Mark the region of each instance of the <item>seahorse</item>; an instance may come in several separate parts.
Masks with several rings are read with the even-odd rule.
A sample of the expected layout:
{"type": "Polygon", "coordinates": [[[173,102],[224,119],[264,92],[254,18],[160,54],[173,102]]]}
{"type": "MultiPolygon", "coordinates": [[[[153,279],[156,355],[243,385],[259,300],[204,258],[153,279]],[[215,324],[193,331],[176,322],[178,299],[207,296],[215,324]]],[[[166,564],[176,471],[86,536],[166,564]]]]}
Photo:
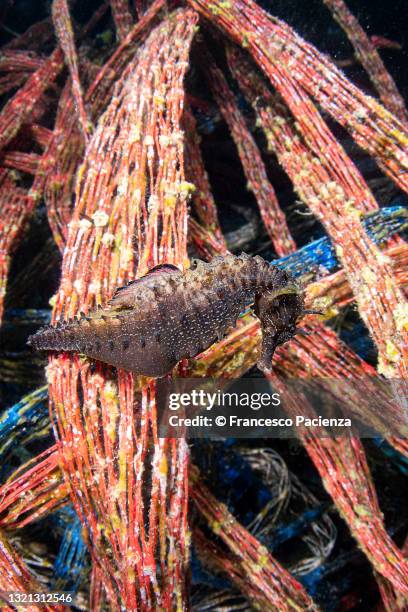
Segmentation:
{"type": "Polygon", "coordinates": [[[230,255],[215,258],[208,263],[197,260],[184,272],[169,263],[156,266],[144,276],[118,289],[106,307],[69,321],[62,321],[53,326],[46,326],[30,337],[27,343],[37,350],[77,352],[110,365],[150,377],[162,377],[169,373],[181,359],[195,357],[221,339],[234,325],[245,308],[252,305],[253,311],[260,321],[262,341],[258,366],[261,371],[269,373],[275,348],[291,339],[296,333],[299,320],[306,312],[302,290],[288,273],[257,256],[253,257],[243,253],[239,256],[230,255]]]}

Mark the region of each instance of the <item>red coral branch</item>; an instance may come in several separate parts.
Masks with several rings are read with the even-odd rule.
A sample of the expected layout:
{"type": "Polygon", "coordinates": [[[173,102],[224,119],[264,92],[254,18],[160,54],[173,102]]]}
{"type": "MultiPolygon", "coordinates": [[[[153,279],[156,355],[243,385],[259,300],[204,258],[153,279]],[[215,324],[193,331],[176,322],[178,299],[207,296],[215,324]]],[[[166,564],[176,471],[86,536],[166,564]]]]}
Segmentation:
{"type": "MultiPolygon", "coordinates": [[[[404,294],[398,289],[391,266],[367,235],[360,218],[362,210],[377,206],[361,176],[353,184],[349,178],[341,161],[337,160],[332,150],[322,138],[322,134],[329,132],[321,119],[319,132],[306,131],[306,124],[300,134],[285,105],[270,93],[248,63],[238,54],[230,55],[235,72],[240,76],[242,87],[253,105],[257,106],[261,123],[267,136],[269,145],[276,153],[280,162],[287,173],[299,195],[326,227],[328,233],[331,237],[355,295],[361,315],[375,341],[379,351],[379,370],[389,377],[406,377],[408,360],[408,332],[404,327],[407,305],[404,294]]],[[[306,98],[306,93],[299,104],[303,105],[306,98]]]]}
{"type": "Polygon", "coordinates": [[[336,20],[346,33],[350,41],[354,48],[356,56],[367,72],[383,103],[391,112],[403,122],[408,122],[408,115],[405,103],[397,88],[393,79],[387,70],[372,40],[363,29],[356,18],[351,12],[343,0],[323,0],[324,4],[328,7],[336,20]]]}
{"type": "MultiPolygon", "coordinates": [[[[80,309],[86,311],[109,298],[116,287],[135,277],[136,263],[139,276],[162,260],[187,265],[187,202],[192,186],[184,180],[183,134],[180,128],[184,99],[183,80],[188,64],[188,55],[197,17],[190,9],[172,14],[153,31],[135,59],[128,67],[89,144],[78,180],[75,211],[70,224],[54,318],[74,316],[80,309]]],[[[110,368],[98,368],[93,374],[88,363],[75,356],[62,355],[52,359],[49,368],[51,401],[56,413],[61,447],[61,461],[75,507],[89,529],[93,558],[104,574],[104,585],[117,592],[126,607],[150,610],[155,607],[167,609],[183,605],[185,570],[188,554],[186,515],[187,505],[187,446],[185,440],[159,440],[157,436],[154,385],[135,381],[132,375],[120,371],[116,377],[110,368]]]]}
{"type": "Polygon", "coordinates": [[[9,170],[0,167],[0,322],[2,317],[7,284],[8,273],[10,262],[10,257],[14,249],[28,215],[28,203],[27,194],[22,188],[17,186],[9,170]]]}
{"type": "MultiPolygon", "coordinates": [[[[298,35],[285,23],[263,11],[253,0],[236,0],[226,3],[221,0],[189,0],[190,4],[224,31],[230,37],[248,50],[261,69],[284,99],[300,126],[305,137],[309,135],[319,136],[321,126],[320,115],[305,93],[314,98],[333,118],[347,129],[358,144],[372,155],[383,170],[403,189],[408,190],[408,155],[406,147],[406,136],[404,126],[380,104],[354,86],[330,60],[298,35]]],[[[332,151],[333,161],[343,173],[348,173],[350,164],[335,139],[331,138],[327,143],[332,151]]],[[[327,138],[327,129],[320,133],[327,138]]]]}
{"type": "Polygon", "coordinates": [[[256,143],[253,138],[239,109],[235,99],[221,70],[216,66],[209,53],[205,53],[205,64],[212,93],[229,128],[239,154],[248,183],[248,187],[253,193],[257,201],[264,224],[277,254],[281,257],[295,250],[295,244],[287,224],[285,216],[280,207],[275,191],[268,178],[265,166],[256,143]]]}
{"type": "Polygon", "coordinates": [[[111,9],[117,32],[119,40],[123,40],[127,36],[131,29],[133,24],[133,18],[129,8],[129,4],[128,0],[110,0],[111,9]]]}
{"type": "Polygon", "coordinates": [[[191,468],[190,473],[191,485],[191,495],[199,512],[206,518],[212,531],[227,545],[233,556],[223,554],[218,550],[206,545],[198,532],[199,541],[216,565],[223,568],[249,600],[253,602],[257,608],[287,612],[295,610],[317,610],[318,608],[299,582],[273,558],[269,551],[236,520],[225,505],[219,502],[211,493],[202,481],[196,468],[191,468]]]}
{"type": "MultiPolygon", "coordinates": [[[[40,593],[45,591],[41,585],[31,573],[23,560],[10,544],[5,534],[0,530],[0,600],[9,602],[7,593],[29,592],[40,593]],[[4,600],[2,596],[4,593],[4,600]]],[[[28,605],[24,608],[31,612],[39,612],[44,609],[50,612],[54,611],[63,612],[65,607],[57,604],[51,605],[44,604],[40,606],[34,605],[28,605]]],[[[3,610],[14,610],[16,605],[12,605],[5,607],[1,606],[3,610]]]]}
{"type": "MultiPolygon", "coordinates": [[[[183,120],[183,124],[185,131],[186,145],[185,157],[186,163],[186,177],[195,185],[195,190],[192,197],[192,205],[199,220],[203,227],[203,230],[212,236],[208,238],[217,244],[216,251],[219,254],[225,253],[227,249],[223,235],[219,223],[217,210],[202,157],[200,147],[200,140],[196,129],[196,125],[194,117],[187,106],[184,111],[183,120]]],[[[204,243],[198,236],[200,229],[196,223],[190,224],[189,228],[193,233],[191,236],[199,250],[203,247],[204,243]]],[[[201,251],[205,258],[209,255],[209,251],[205,249],[201,251]]],[[[216,252],[211,250],[212,253],[216,252]]]]}
{"type": "Polygon", "coordinates": [[[84,103],[82,87],[79,76],[78,59],[75,47],[74,34],[68,7],[67,0],[54,0],[52,7],[52,15],[55,28],[58,39],[65,56],[65,60],[68,66],[72,81],[72,91],[75,102],[75,109],[78,114],[83,134],[87,141],[90,128],[84,103]]]}
{"type": "Polygon", "coordinates": [[[12,139],[23,124],[30,116],[36,103],[37,103],[45,91],[55,79],[63,68],[63,58],[62,51],[57,48],[38,70],[36,70],[23,86],[18,91],[4,106],[0,113],[0,149],[3,149],[12,139]]]}

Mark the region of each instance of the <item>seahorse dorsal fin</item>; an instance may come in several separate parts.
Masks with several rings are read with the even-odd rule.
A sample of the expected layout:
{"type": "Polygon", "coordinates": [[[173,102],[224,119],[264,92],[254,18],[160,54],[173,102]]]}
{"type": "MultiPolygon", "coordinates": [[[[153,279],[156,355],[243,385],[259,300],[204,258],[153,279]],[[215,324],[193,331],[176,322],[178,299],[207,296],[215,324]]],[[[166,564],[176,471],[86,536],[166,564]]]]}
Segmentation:
{"type": "Polygon", "coordinates": [[[153,274],[163,273],[167,274],[170,273],[181,273],[181,270],[176,266],[172,264],[166,263],[164,264],[160,264],[156,266],[149,270],[147,274],[139,279],[138,280],[132,282],[136,282],[141,281],[149,276],[153,274]]]}
{"type": "Polygon", "coordinates": [[[175,265],[165,263],[158,265],[153,268],[144,276],[130,282],[126,285],[117,289],[108,304],[115,308],[128,308],[134,306],[136,297],[142,287],[147,287],[156,283],[158,278],[165,276],[168,274],[183,274],[175,265]]]}

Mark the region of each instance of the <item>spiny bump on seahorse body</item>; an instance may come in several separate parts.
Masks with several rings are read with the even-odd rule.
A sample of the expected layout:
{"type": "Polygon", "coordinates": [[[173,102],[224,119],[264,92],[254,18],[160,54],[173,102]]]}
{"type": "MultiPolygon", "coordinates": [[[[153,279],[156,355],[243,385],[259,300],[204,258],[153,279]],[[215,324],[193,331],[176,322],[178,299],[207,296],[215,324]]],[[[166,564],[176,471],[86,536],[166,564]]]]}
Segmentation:
{"type": "Polygon", "coordinates": [[[165,375],[183,358],[194,357],[220,339],[229,327],[235,323],[239,315],[250,303],[254,303],[254,311],[260,320],[263,339],[258,366],[264,371],[270,371],[272,357],[276,347],[290,339],[296,332],[297,323],[304,311],[303,293],[287,273],[260,258],[244,255],[217,257],[210,262],[194,261],[190,269],[184,272],[169,264],[157,266],[146,275],[117,290],[106,308],[99,308],[93,312],[70,321],[59,321],[56,325],[43,328],[28,339],[33,348],[40,350],[81,352],[90,357],[139,374],[156,377],[165,375]]]}

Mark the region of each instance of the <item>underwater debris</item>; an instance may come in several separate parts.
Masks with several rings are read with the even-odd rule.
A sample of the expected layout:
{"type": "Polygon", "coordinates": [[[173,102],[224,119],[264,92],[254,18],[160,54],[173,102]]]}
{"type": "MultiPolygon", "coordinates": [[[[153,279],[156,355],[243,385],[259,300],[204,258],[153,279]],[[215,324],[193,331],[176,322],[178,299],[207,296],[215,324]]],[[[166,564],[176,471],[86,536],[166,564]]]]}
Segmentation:
{"type": "MultiPolygon", "coordinates": [[[[406,605],[408,577],[406,550],[401,545],[407,524],[399,497],[381,485],[379,475],[408,457],[407,439],[400,435],[401,407],[378,391],[382,376],[407,378],[407,245],[394,234],[406,228],[406,210],[400,190],[408,190],[404,103],[368,37],[341,0],[322,0],[342,25],[384,105],[357,88],[335,65],[286,24],[251,0],[191,0],[175,4],[161,0],[111,0],[86,7],[54,0],[51,19],[43,19],[2,46],[0,56],[0,92],[4,103],[0,115],[0,309],[8,298],[3,332],[8,346],[0,353],[0,373],[8,394],[17,398],[39,385],[39,378],[26,373],[42,365],[8,342],[10,335],[48,319],[47,303],[56,286],[35,299],[36,312],[29,312],[39,265],[59,270],[59,257],[34,257],[24,240],[32,215],[45,210],[52,233],[44,232],[45,240],[54,240],[63,256],[60,288],[52,300],[52,323],[64,325],[82,311],[87,316],[111,298],[115,288],[140,278],[157,265],[169,263],[184,271],[190,267],[188,245],[206,259],[219,255],[229,259],[225,217],[232,219],[230,236],[240,232],[238,210],[246,209],[263,229],[246,238],[251,254],[267,247],[278,269],[286,270],[305,285],[306,308],[322,308],[325,320],[304,319],[304,332],[277,349],[270,381],[289,399],[294,412],[300,397],[290,397],[289,377],[351,380],[349,403],[355,417],[379,432],[391,458],[376,465],[370,447],[357,439],[323,438],[305,431],[301,441],[306,452],[290,469],[305,476],[338,528],[336,547],[345,546],[361,560],[365,582],[352,583],[352,558],[333,548],[331,561],[345,573],[330,592],[328,609],[356,600],[393,609],[406,605]],[[383,171],[388,201],[403,205],[379,210],[366,173],[354,159],[355,153],[334,122],[340,124],[373,161],[369,171],[375,181],[383,171]],[[343,320],[351,321],[350,304],[363,339],[374,339],[371,355],[357,353],[339,337],[343,320]],[[288,212],[296,196],[313,212],[306,223],[293,224],[288,212]],[[208,130],[197,127],[194,114],[198,104],[217,118],[208,130]],[[211,103],[203,83],[207,80],[213,88],[211,103]],[[211,47],[212,61],[199,50],[211,47]],[[252,193],[239,193],[247,181],[252,193]],[[196,57],[189,50],[198,41],[196,57]]],[[[322,570],[319,580],[311,571],[293,576],[293,568],[310,569],[312,562],[296,544],[295,559],[281,561],[280,527],[267,543],[222,502],[224,486],[197,472],[184,439],[159,438],[155,382],[70,354],[51,355],[47,371],[49,394],[42,389],[23,397],[0,415],[0,454],[4,461],[0,491],[0,590],[38,590],[65,585],[80,592],[81,606],[88,609],[187,609],[190,568],[200,584],[189,549],[207,558],[215,592],[202,606],[274,609],[326,609],[323,596],[326,552],[313,568],[322,570]],[[23,553],[30,531],[55,534],[54,551],[40,550],[47,572],[37,572],[23,553]]],[[[232,330],[212,346],[194,344],[202,353],[178,364],[177,375],[234,379],[249,371],[259,358],[260,325],[247,311],[232,330]]],[[[11,37],[6,7],[0,14],[6,39],[11,37]]],[[[299,509],[290,527],[302,525],[305,517],[299,509]]],[[[287,462],[291,462],[291,445],[280,444],[287,462]]],[[[398,476],[392,473],[386,486],[399,488],[398,476]]],[[[329,387],[340,402],[341,386],[329,387]]],[[[265,525],[267,516],[259,515],[254,525],[265,525]]],[[[126,289],[113,299],[127,301],[126,289]]],[[[313,413],[314,407],[303,401],[304,409],[313,413]]]]}

